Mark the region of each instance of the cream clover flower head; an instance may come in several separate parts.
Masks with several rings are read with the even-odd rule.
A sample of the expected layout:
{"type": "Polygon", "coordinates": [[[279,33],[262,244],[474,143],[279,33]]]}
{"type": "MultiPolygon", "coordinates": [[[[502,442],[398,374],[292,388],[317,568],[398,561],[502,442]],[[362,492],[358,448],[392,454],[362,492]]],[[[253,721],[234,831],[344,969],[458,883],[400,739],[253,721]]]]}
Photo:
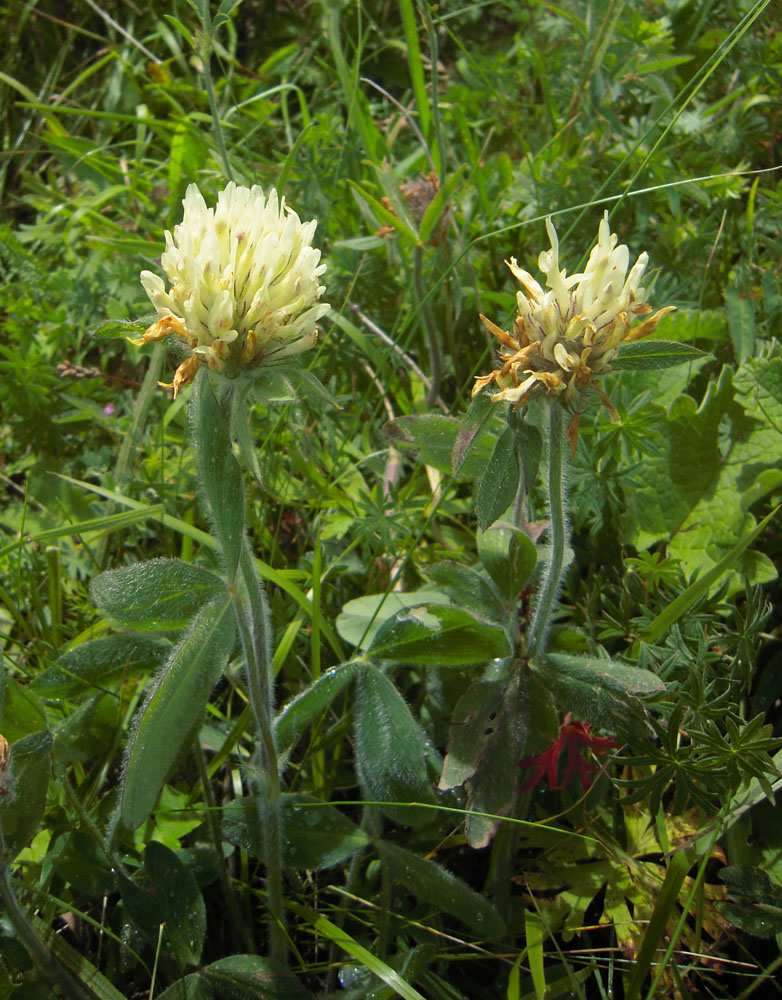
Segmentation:
{"type": "MultiPolygon", "coordinates": [[[[495,384],[501,391],[492,395],[492,400],[505,400],[517,408],[536,395],[553,394],[575,408],[582,394],[596,378],[608,372],[621,344],[640,339],[652,332],[661,318],[676,307],[664,307],[636,327],[632,327],[632,317],[651,313],[651,307],[646,301],[646,290],[640,283],[648,262],[648,253],[642,253],[628,273],[629,251],[610,230],[607,211],[599,225],[598,242],[591,252],[584,272],[569,276],[559,266],[559,246],[556,231],[550,217],[545,222],[552,248],[539,254],[538,266],[546,277],[546,290],[512,258],[507,265],[524,290],[517,293],[517,314],[512,335],[505,332],[484,316],[480,317],[485,326],[502,344],[499,356],[502,366],[488,375],[477,377],[472,396],[488,385],[495,384]]],[[[598,389],[603,401],[610,406],[606,396],[598,389]]]]}
{"type": "Polygon", "coordinates": [[[311,348],[317,340],[316,322],[329,310],[328,304],[317,301],[326,288],[318,282],[327,265],[320,263],[320,251],[311,245],[317,221],[303,223],[272,188],[267,198],[259,186],[249,188],[231,183],[219,194],[215,208],[208,208],[197,186],[192,183],[185,192],[183,221],[165,235],[166,247],[160,261],[171,285],[168,291],[162,278],[147,270],[141,272],[141,282],[160,317],[135,344],[155,342],[175,333],[191,350],[191,354],[178,368],[171,384],[175,397],[181,386],[192,382],[200,363],[229,377],[268,361],[279,361],[311,348]]]}

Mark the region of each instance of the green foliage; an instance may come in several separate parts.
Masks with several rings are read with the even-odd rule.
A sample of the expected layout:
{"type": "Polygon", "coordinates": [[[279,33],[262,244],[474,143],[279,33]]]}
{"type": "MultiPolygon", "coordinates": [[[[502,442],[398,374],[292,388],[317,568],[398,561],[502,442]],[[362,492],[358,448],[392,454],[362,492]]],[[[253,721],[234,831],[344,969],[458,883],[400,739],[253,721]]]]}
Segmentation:
{"type": "Polygon", "coordinates": [[[198,964],[203,946],[206,927],[206,914],[204,902],[194,876],[172,850],[155,841],[150,841],[144,853],[144,867],[136,881],[120,876],[120,885],[124,903],[130,918],[142,934],[157,938],[159,927],[164,926],[173,954],[183,966],[198,964]]]}
{"type": "Polygon", "coordinates": [[[212,688],[224,670],[235,640],[235,629],[231,600],[220,596],[201,608],[179,644],[174,649],[150,690],[130,736],[122,784],[121,801],[122,819],[134,829],[145,820],[153,808],[167,774],[198,725],[212,688]]]}

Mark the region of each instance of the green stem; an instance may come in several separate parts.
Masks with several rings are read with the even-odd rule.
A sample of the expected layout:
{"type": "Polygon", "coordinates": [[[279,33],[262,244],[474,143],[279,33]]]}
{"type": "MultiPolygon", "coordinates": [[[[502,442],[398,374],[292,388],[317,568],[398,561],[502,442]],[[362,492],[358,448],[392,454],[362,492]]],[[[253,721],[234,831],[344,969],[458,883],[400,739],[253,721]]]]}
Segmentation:
{"type": "Polygon", "coordinates": [[[64,768],[55,765],[55,771],[68,803],[78,816],[81,826],[92,837],[94,842],[105,854],[116,873],[127,874],[122,860],[108,837],[104,837],[97,826],[93,821],[76,791],[73,787],[64,768]]]}
{"type": "Polygon", "coordinates": [[[430,383],[426,398],[426,407],[431,407],[437,399],[442,375],[441,347],[435,322],[430,305],[426,298],[423,281],[423,266],[424,252],[423,247],[417,246],[414,252],[414,285],[420,308],[427,341],[430,360],[430,383]]]}
{"type": "Polygon", "coordinates": [[[564,413],[562,406],[556,401],[549,403],[548,456],[548,470],[547,479],[550,526],[550,556],[530,627],[526,653],[530,658],[544,655],[553,613],[562,581],[567,535],[567,515],[566,511],[564,413]]]}
{"type": "Polygon", "coordinates": [[[257,791],[258,815],[264,837],[266,874],[267,906],[269,914],[269,958],[285,963],[287,955],[287,944],[282,884],[281,824],[280,809],[280,778],[274,726],[273,676],[268,611],[261,583],[257,576],[248,544],[245,539],[240,555],[239,569],[244,585],[245,605],[237,604],[237,621],[247,666],[249,700],[257,731],[260,737],[263,778],[257,791]]]}
{"type": "Polygon", "coordinates": [[[204,754],[199,739],[194,738],[193,745],[203,792],[207,824],[215,850],[221,890],[232,928],[238,930],[247,952],[255,953],[256,949],[250,929],[242,918],[237,900],[230,883],[224,860],[222,847],[223,843],[220,816],[214,797],[204,754]]]}

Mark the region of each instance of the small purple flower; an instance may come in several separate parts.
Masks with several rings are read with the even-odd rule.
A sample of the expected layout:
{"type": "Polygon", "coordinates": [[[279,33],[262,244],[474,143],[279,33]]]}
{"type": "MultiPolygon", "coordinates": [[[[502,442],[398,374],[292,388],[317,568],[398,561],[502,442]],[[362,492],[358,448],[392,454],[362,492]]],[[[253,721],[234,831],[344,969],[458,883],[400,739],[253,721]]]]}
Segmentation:
{"type": "Polygon", "coordinates": [[[116,407],[112,402],[103,407],[103,411],[106,416],[112,416],[115,412],[116,407]]]}

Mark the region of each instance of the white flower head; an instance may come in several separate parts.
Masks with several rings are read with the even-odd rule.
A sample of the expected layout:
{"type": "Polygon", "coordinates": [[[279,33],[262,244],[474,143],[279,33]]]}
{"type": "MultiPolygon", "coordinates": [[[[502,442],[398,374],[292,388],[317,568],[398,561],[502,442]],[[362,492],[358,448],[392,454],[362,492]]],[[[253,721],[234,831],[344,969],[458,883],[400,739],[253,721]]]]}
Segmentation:
{"type": "Polygon", "coordinates": [[[279,361],[313,347],[317,339],[317,322],[329,309],[328,303],[318,302],[326,287],[318,283],[327,266],[320,263],[320,251],[311,245],[317,221],[303,223],[272,188],[267,198],[259,186],[250,188],[229,183],[219,195],[215,208],[208,208],[196,184],[189,185],[183,203],[183,221],[165,234],[166,248],[160,260],[171,287],[157,275],[147,270],[140,272],[141,283],[160,317],[135,344],[158,341],[173,333],[191,349],[191,355],[178,368],[173,381],[174,394],[193,379],[200,363],[231,378],[262,363],[279,361]]]}
{"type": "Polygon", "coordinates": [[[538,264],[546,279],[546,289],[513,258],[506,264],[523,288],[517,294],[517,313],[512,334],[507,333],[481,315],[484,324],[503,346],[500,352],[501,368],[477,379],[473,395],[489,384],[495,383],[501,391],[491,396],[495,400],[506,400],[518,408],[534,395],[546,393],[560,396],[568,405],[574,405],[595,378],[607,372],[622,343],[639,339],[652,332],[661,318],[675,307],[665,307],[637,326],[632,326],[632,317],[651,313],[651,307],[646,301],[646,290],[640,283],[648,262],[648,254],[642,253],[628,273],[629,251],[610,230],[607,211],[600,223],[597,243],[591,252],[584,271],[569,276],[559,263],[559,242],[551,218],[545,220],[551,248],[539,255],[538,264]]]}

